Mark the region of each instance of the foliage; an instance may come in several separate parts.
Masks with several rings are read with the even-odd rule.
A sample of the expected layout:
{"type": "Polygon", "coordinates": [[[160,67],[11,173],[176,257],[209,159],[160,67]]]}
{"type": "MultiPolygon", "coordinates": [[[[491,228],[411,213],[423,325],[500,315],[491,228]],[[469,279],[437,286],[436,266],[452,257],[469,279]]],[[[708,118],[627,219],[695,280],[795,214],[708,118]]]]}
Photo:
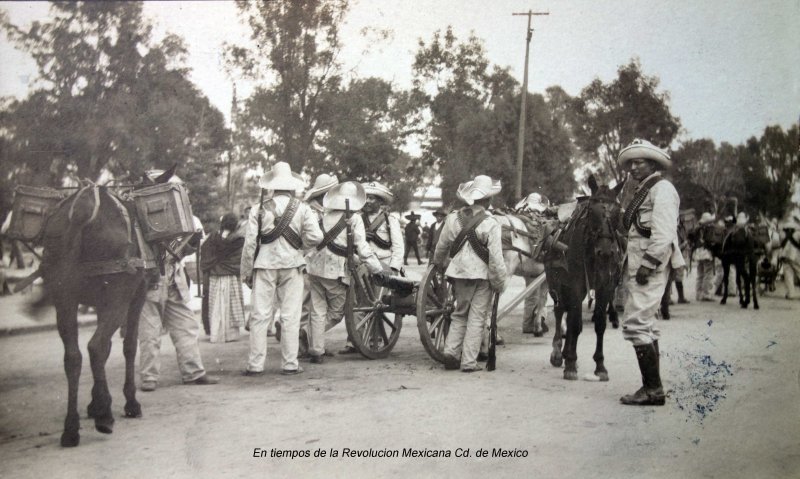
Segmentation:
{"type": "Polygon", "coordinates": [[[724,141],[718,149],[711,139],[701,139],[699,140],[687,140],[672,154],[674,181],[680,195],[682,209],[694,208],[698,213],[705,211],[715,211],[718,201],[736,191],[741,191],[744,187],[744,181],[738,164],[737,149],[724,141]]]}
{"type": "MultiPolygon", "coordinates": [[[[501,180],[505,187],[496,203],[510,203],[516,200],[510,186],[514,184],[520,98],[520,86],[506,68],[490,67],[482,42],[473,35],[464,42],[459,42],[449,27],[443,34],[437,31],[429,43],[420,41],[414,64],[414,92],[428,107],[427,136],[423,143],[423,163],[440,173],[444,203],[453,203],[457,185],[482,173],[501,180]]],[[[523,191],[540,189],[554,200],[565,200],[575,188],[570,159],[572,155],[568,131],[559,115],[560,101],[568,95],[559,89],[546,99],[540,95],[529,95],[527,114],[530,119],[526,126],[523,167],[523,191]]]]}
{"type": "Polygon", "coordinates": [[[791,209],[791,198],[800,173],[800,140],[798,124],[793,124],[786,132],[778,125],[766,127],[760,139],[750,138],[745,145],[738,147],[739,166],[746,186],[744,201],[754,210],[772,217],[782,218],[787,210],[791,209]]]}
{"type": "Polygon", "coordinates": [[[259,144],[266,157],[259,158],[255,148],[249,148],[248,161],[261,163],[266,159],[288,162],[294,171],[301,171],[307,165],[320,165],[324,158],[318,146],[322,126],[325,122],[323,100],[339,89],[341,81],[341,67],[336,58],[340,49],[339,28],[349,7],[348,0],[308,0],[302,1],[277,0],[266,2],[237,2],[241,17],[251,29],[251,38],[256,46],[252,47],[231,45],[227,49],[229,64],[261,84],[246,102],[242,117],[248,128],[241,131],[252,136],[251,143],[259,144]]]}
{"type": "Polygon", "coordinates": [[[678,133],[680,126],[679,118],[673,116],[670,110],[668,92],[657,92],[659,81],[656,76],[645,76],[638,61],[634,59],[619,68],[617,78],[610,83],[606,84],[596,79],[587,86],[575,100],[571,108],[572,124],[577,144],[583,151],[591,155],[596,167],[610,179],[621,180],[624,175],[617,167],[616,160],[621,150],[635,138],[642,138],[662,147],[668,147],[678,133]]]}
{"type": "MultiPolygon", "coordinates": [[[[188,181],[198,178],[225,147],[227,137],[222,116],[187,78],[188,72],[182,65],[187,50],[179,38],[168,34],[158,45],[151,40],[152,27],[142,16],[142,3],[124,2],[93,2],[75,3],[59,2],[51,5],[51,18],[45,23],[34,21],[28,30],[15,26],[2,17],[2,26],[11,41],[32,56],[38,66],[38,80],[28,98],[5,104],[0,119],[3,137],[3,171],[18,183],[59,185],[70,175],[97,180],[107,177],[139,176],[147,168],[164,168],[176,163],[181,176],[188,181]],[[12,167],[5,162],[12,157],[12,167]]],[[[207,208],[213,188],[205,180],[196,184],[192,199],[198,213],[207,208]]]]}

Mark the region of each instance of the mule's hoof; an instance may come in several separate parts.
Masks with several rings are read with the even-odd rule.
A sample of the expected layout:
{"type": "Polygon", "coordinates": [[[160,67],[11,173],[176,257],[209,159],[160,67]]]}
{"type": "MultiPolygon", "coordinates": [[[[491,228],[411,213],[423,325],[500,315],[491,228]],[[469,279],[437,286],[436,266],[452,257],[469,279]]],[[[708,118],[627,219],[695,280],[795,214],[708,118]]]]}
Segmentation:
{"type": "Polygon", "coordinates": [[[95,427],[98,432],[105,434],[109,434],[113,433],[113,427],[115,421],[113,417],[109,415],[105,417],[95,418],[95,427]]]}
{"type": "Polygon", "coordinates": [[[543,337],[544,333],[543,331],[535,331],[537,332],[533,332],[533,336],[536,337],[543,337]]]}
{"type": "Polygon", "coordinates": [[[617,321],[612,321],[611,324],[613,329],[618,329],[619,327],[619,322],[617,321]]]}
{"type": "Polygon", "coordinates": [[[61,436],[60,443],[62,447],[75,447],[79,445],[80,441],[80,434],[77,432],[71,433],[64,431],[61,436]]]}
{"type": "Polygon", "coordinates": [[[726,304],[726,300],[724,297],[720,302],[721,305],[725,305],[726,304]]]}
{"type": "Polygon", "coordinates": [[[592,375],[597,379],[594,379],[601,382],[605,382],[609,381],[609,377],[607,372],[596,372],[592,375]]]}
{"type": "Polygon", "coordinates": [[[574,381],[578,379],[577,371],[571,371],[565,370],[563,374],[563,378],[566,380],[574,381]]]}
{"type": "Polygon", "coordinates": [[[132,418],[137,418],[142,417],[142,412],[140,403],[137,401],[130,401],[124,406],[125,417],[132,418]]]}
{"type": "Polygon", "coordinates": [[[550,362],[552,366],[557,367],[561,367],[563,363],[563,358],[560,356],[555,356],[551,355],[550,362]]]}
{"type": "Polygon", "coordinates": [[[757,310],[759,310],[760,309],[758,305],[754,305],[754,309],[757,310]]]}

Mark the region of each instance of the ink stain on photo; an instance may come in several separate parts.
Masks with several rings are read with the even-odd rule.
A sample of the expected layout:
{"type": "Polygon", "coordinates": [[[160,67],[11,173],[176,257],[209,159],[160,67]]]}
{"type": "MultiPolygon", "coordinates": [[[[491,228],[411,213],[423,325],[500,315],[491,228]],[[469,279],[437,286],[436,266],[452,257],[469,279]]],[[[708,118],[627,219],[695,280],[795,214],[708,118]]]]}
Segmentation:
{"type": "Polygon", "coordinates": [[[682,375],[675,385],[671,395],[680,410],[687,414],[687,422],[691,421],[702,424],[705,419],[718,408],[721,401],[727,397],[728,384],[727,379],[733,375],[732,366],[726,361],[717,362],[709,354],[699,354],[682,351],[674,353],[682,375]]]}

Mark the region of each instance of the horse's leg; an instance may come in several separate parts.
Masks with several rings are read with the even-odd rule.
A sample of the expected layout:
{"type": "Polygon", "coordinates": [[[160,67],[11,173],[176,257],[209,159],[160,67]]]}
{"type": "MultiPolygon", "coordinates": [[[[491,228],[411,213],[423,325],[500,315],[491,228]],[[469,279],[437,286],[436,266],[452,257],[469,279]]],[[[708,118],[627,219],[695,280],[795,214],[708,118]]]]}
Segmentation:
{"type": "Polygon", "coordinates": [[[759,282],[758,278],[757,267],[757,262],[756,258],[751,258],[750,262],[751,280],[753,292],[752,293],[752,297],[754,309],[758,311],[759,307],[757,297],[757,287],[759,282]]]}
{"type": "Polygon", "coordinates": [[[72,303],[56,298],[57,325],[58,331],[64,345],[64,366],[68,384],[68,398],[67,415],[65,419],[64,428],[60,442],[62,447],[74,447],[79,445],[80,439],[80,420],[77,405],[78,389],[82,363],[82,357],[78,342],[77,303],[72,303]]]}
{"type": "Polygon", "coordinates": [[[555,330],[552,342],[552,350],[550,358],[551,365],[558,367],[562,366],[563,362],[563,358],[561,352],[563,333],[562,321],[564,313],[564,309],[563,304],[560,298],[554,298],[555,303],[554,306],[555,330]]]}
{"type": "Polygon", "coordinates": [[[126,399],[126,403],[124,407],[125,417],[137,418],[142,416],[141,405],[136,399],[135,370],[135,358],[137,350],[138,340],[138,328],[141,311],[146,297],[147,287],[146,281],[140,281],[139,287],[130,304],[126,321],[126,334],[123,341],[123,351],[125,359],[125,382],[123,388],[123,392],[126,399]]]}
{"type": "Polygon", "coordinates": [[[105,365],[110,353],[112,336],[119,327],[119,319],[125,312],[124,305],[120,304],[121,298],[108,288],[104,288],[102,292],[108,302],[100,302],[96,305],[97,319],[97,328],[88,345],[90,360],[94,383],[92,390],[92,399],[88,409],[89,416],[94,418],[96,430],[102,433],[109,434],[113,432],[114,419],[111,407],[112,398],[109,392],[105,370],[105,365]]]}
{"type": "Polygon", "coordinates": [[[582,329],[582,319],[581,310],[583,297],[576,294],[570,298],[566,306],[567,312],[567,329],[566,338],[564,342],[563,354],[565,362],[565,367],[563,375],[564,379],[569,380],[577,380],[577,341],[582,329]]]}
{"type": "Polygon", "coordinates": [[[728,293],[728,286],[730,267],[730,261],[723,257],[722,262],[723,273],[722,288],[722,298],[719,304],[725,305],[727,301],[728,293]]]}
{"type": "Polygon", "coordinates": [[[744,289],[750,285],[742,284],[747,282],[746,276],[746,272],[744,270],[744,262],[743,258],[736,258],[734,265],[736,274],[735,273],[737,291],[739,300],[739,303],[741,307],[745,308],[749,302],[749,296],[746,304],[745,300],[745,293],[744,289]]]}
{"type": "Polygon", "coordinates": [[[608,312],[608,319],[614,329],[619,329],[619,319],[617,310],[614,304],[614,300],[616,296],[616,288],[613,288],[610,297],[607,308],[608,312]]]}
{"type": "Polygon", "coordinates": [[[593,319],[596,336],[596,348],[593,357],[596,364],[596,368],[594,372],[595,376],[601,381],[609,381],[608,372],[604,366],[604,360],[603,347],[604,335],[606,328],[606,312],[613,296],[613,289],[610,295],[605,288],[600,288],[596,293],[596,305],[593,314],[593,319]]]}

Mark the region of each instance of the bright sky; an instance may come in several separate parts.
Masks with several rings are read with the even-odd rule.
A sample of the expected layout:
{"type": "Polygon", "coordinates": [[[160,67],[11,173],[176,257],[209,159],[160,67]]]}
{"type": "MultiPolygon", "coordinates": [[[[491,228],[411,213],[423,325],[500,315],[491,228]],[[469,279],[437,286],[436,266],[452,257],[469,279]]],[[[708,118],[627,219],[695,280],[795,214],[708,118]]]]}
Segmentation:
{"type": "MultiPolygon", "coordinates": [[[[419,38],[430,40],[434,31],[452,25],[458,38],[465,39],[471,31],[484,40],[489,58],[495,65],[510,66],[521,82],[524,59],[526,18],[512,16],[512,12],[549,11],[549,16],[534,17],[529,90],[537,93],[552,85],[559,85],[574,96],[596,76],[607,82],[615,77],[618,66],[638,56],[646,74],[660,77],[662,89],[670,92],[672,113],[680,117],[688,138],[707,138],[739,144],[752,135],[760,135],[766,125],[779,124],[786,127],[799,120],[800,109],[800,0],[656,0],[539,0],[535,1],[437,0],[360,0],[352,9],[342,33],[345,49],[341,59],[358,77],[379,76],[395,82],[399,87],[410,87],[411,66],[419,38]],[[394,31],[390,40],[377,44],[365,41],[358,32],[367,26],[394,31]]],[[[144,11],[157,25],[156,36],[168,31],[182,35],[189,45],[193,81],[208,95],[211,101],[228,117],[233,83],[221,69],[220,55],[222,42],[243,42],[249,37],[246,28],[239,24],[233,2],[147,2],[144,11]]],[[[24,96],[35,71],[33,61],[14,49],[4,36],[0,42],[0,95],[24,96]]],[[[0,3],[15,24],[27,25],[31,20],[47,18],[47,3],[0,3]]],[[[248,92],[248,85],[237,79],[240,95],[248,92]]]]}

